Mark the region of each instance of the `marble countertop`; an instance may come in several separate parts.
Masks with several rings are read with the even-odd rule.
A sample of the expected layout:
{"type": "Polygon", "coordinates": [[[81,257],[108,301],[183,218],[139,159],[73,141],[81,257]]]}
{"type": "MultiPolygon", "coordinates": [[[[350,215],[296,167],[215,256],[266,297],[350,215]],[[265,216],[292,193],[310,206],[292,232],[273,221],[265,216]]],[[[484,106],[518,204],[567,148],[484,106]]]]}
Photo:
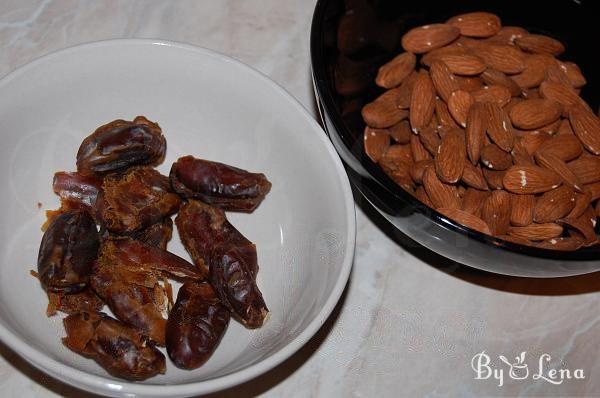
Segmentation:
{"type": "MultiPolygon", "coordinates": [[[[397,236],[368,205],[357,198],[357,245],[353,271],[344,295],[327,323],[305,347],[277,368],[251,381],[213,396],[238,397],[262,395],[266,397],[393,396],[600,396],[600,273],[561,280],[540,280],[495,276],[456,265],[397,236]],[[550,377],[552,368],[570,370],[571,379],[557,380],[550,377]],[[524,361],[531,372],[526,380],[518,380],[525,370],[513,359],[525,351],[524,361]],[[513,374],[499,358],[501,354],[513,365],[513,374]],[[471,364],[479,365],[481,379],[477,379],[471,364]],[[485,378],[488,370],[496,369],[496,377],[485,378]],[[541,377],[537,377],[541,358],[543,366],[541,377]],[[573,377],[579,368],[584,379],[573,377]]],[[[185,42],[217,50],[240,60],[265,73],[284,87],[317,117],[310,76],[309,35],[314,0],[1,0],[0,5],[0,76],[5,74],[41,55],[74,44],[104,39],[128,37],[159,38],[185,42]]],[[[93,396],[68,386],[37,371],[0,342],[0,389],[2,397],[80,397],[93,396]]]]}

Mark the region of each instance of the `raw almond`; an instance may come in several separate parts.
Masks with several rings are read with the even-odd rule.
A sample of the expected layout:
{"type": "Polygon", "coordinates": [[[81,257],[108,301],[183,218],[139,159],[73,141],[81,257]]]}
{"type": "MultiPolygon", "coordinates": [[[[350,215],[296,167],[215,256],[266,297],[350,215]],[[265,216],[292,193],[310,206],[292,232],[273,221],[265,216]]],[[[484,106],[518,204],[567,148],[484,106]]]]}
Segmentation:
{"type": "Polygon", "coordinates": [[[511,152],[512,157],[514,165],[534,165],[534,161],[532,156],[528,153],[525,147],[522,142],[522,138],[518,138],[515,142],[514,146],[511,152]]]}
{"type": "Polygon", "coordinates": [[[466,150],[464,134],[461,130],[454,130],[446,134],[446,135],[442,140],[438,150],[438,152],[434,159],[436,172],[441,181],[448,183],[456,183],[461,177],[463,172],[466,155],[466,150]]]}
{"type": "Polygon", "coordinates": [[[497,34],[487,40],[494,43],[503,44],[514,45],[514,41],[518,38],[522,37],[528,34],[526,30],[520,27],[512,26],[503,26],[497,34]]]}
{"type": "Polygon", "coordinates": [[[462,210],[474,215],[478,217],[481,215],[481,209],[484,201],[489,195],[489,191],[485,191],[472,188],[467,188],[463,197],[462,206],[462,210]]]}
{"type": "Polygon", "coordinates": [[[415,193],[415,197],[421,202],[430,207],[434,207],[425,190],[423,186],[421,185],[416,188],[415,193]]]}
{"type": "Polygon", "coordinates": [[[504,234],[506,235],[499,235],[498,238],[511,243],[529,246],[531,246],[535,244],[535,242],[530,241],[530,240],[515,236],[504,234]]]}
{"type": "Polygon", "coordinates": [[[569,135],[574,136],[574,132],[568,119],[562,119],[557,132],[558,135],[569,135]]]}
{"type": "Polygon", "coordinates": [[[394,141],[399,144],[408,144],[410,141],[410,137],[412,134],[410,129],[410,125],[407,119],[402,121],[388,128],[387,130],[389,134],[394,141]]]}
{"type": "Polygon", "coordinates": [[[484,177],[486,180],[490,189],[496,190],[500,190],[504,188],[503,184],[503,180],[506,173],[506,170],[502,171],[492,170],[485,168],[483,170],[484,177]]]}
{"type": "Polygon", "coordinates": [[[592,196],[590,192],[586,192],[582,193],[575,193],[575,205],[571,211],[567,216],[567,218],[577,218],[581,216],[590,205],[592,200],[592,196]]]}
{"type": "Polygon", "coordinates": [[[423,177],[424,171],[425,171],[427,167],[433,166],[433,160],[429,159],[425,160],[422,160],[414,163],[411,168],[410,171],[410,175],[413,180],[414,181],[419,184],[422,184],[423,177]]]}
{"type": "Polygon", "coordinates": [[[431,63],[430,70],[430,75],[434,86],[439,96],[447,103],[452,93],[460,89],[455,77],[445,63],[440,60],[435,60],[431,63]]]}
{"type": "Polygon", "coordinates": [[[461,207],[461,203],[455,187],[451,185],[445,184],[439,180],[433,167],[429,167],[424,171],[423,178],[423,185],[427,194],[435,208],[455,208],[457,209],[461,207]]]}
{"type": "Polygon", "coordinates": [[[444,126],[454,128],[458,127],[458,125],[450,113],[446,103],[441,99],[437,97],[435,105],[435,114],[441,127],[444,126]]]}
{"type": "Polygon", "coordinates": [[[548,36],[537,34],[528,34],[516,39],[515,44],[524,51],[532,53],[541,53],[550,54],[554,56],[558,56],[566,50],[561,42],[548,36]]]}
{"type": "Polygon", "coordinates": [[[510,221],[512,225],[517,226],[527,226],[533,222],[533,213],[535,206],[536,202],[536,198],[534,195],[530,195],[510,194],[511,202],[511,210],[510,221]]]}
{"type": "Polygon", "coordinates": [[[381,158],[384,154],[388,148],[390,144],[389,133],[385,130],[374,129],[367,126],[364,132],[364,146],[365,152],[373,162],[377,163],[381,158]]]}
{"type": "Polygon", "coordinates": [[[476,216],[468,212],[459,209],[449,208],[438,208],[437,211],[456,222],[467,227],[488,235],[492,234],[489,227],[483,220],[476,216]]]}
{"type": "Polygon", "coordinates": [[[539,145],[538,152],[555,156],[564,161],[569,161],[577,158],[583,153],[583,148],[579,140],[573,135],[558,135],[546,140],[539,145]]]}
{"type": "Polygon", "coordinates": [[[575,195],[573,190],[569,186],[563,186],[545,193],[538,198],[534,212],[534,221],[537,223],[545,223],[552,222],[560,218],[567,216],[575,206],[575,195]]]}
{"type": "Polygon", "coordinates": [[[460,30],[453,26],[446,24],[431,24],[414,28],[403,35],[401,42],[404,49],[409,52],[420,54],[442,47],[457,39],[460,34],[460,30]]]}
{"type": "Polygon", "coordinates": [[[408,170],[411,164],[414,162],[411,149],[409,145],[391,145],[380,159],[379,163],[386,173],[397,173],[404,172],[408,176],[408,170]]]}
{"type": "Polygon", "coordinates": [[[458,28],[463,36],[477,37],[482,38],[493,36],[499,32],[501,28],[501,22],[499,17],[493,14],[486,12],[473,12],[455,16],[449,19],[446,23],[458,28]]]}
{"type": "Polygon", "coordinates": [[[408,111],[398,108],[396,104],[396,99],[398,92],[395,90],[389,90],[383,94],[371,103],[363,107],[362,112],[363,119],[368,126],[381,129],[389,127],[399,122],[408,116],[408,111]]]}
{"type": "Polygon", "coordinates": [[[479,90],[484,87],[484,81],[479,77],[456,76],[456,79],[459,85],[460,89],[464,91],[471,92],[479,90]]]}
{"type": "Polygon", "coordinates": [[[586,149],[596,155],[600,155],[600,118],[587,109],[575,106],[570,109],[569,114],[569,119],[574,132],[586,149]]]}
{"type": "Polygon", "coordinates": [[[429,124],[435,109],[435,90],[429,74],[421,72],[417,78],[414,84],[411,97],[410,108],[410,121],[411,127],[414,132],[417,132],[429,124]]]}
{"type": "Polygon", "coordinates": [[[410,106],[413,88],[416,81],[419,75],[416,71],[413,71],[402,83],[400,87],[397,90],[396,104],[398,108],[403,109],[408,109],[410,106]]]}
{"type": "Polygon", "coordinates": [[[463,90],[459,90],[452,93],[448,102],[448,108],[451,114],[458,124],[463,127],[466,127],[466,122],[469,112],[469,110],[473,102],[471,94],[463,90]]]}
{"type": "Polygon", "coordinates": [[[575,88],[579,88],[585,85],[587,82],[580,69],[575,63],[571,62],[559,62],[560,67],[564,70],[571,84],[575,88]]]}
{"type": "Polygon", "coordinates": [[[481,46],[474,50],[475,54],[480,57],[487,66],[503,73],[512,74],[520,73],[525,70],[526,66],[525,59],[525,55],[516,47],[509,45],[491,45],[481,46]]]}
{"type": "Polygon", "coordinates": [[[594,183],[600,181],[600,158],[593,156],[582,156],[577,159],[570,162],[567,165],[569,168],[577,177],[582,184],[589,184],[594,183]]]}
{"type": "Polygon", "coordinates": [[[564,251],[573,251],[577,250],[582,247],[583,243],[584,243],[581,239],[572,237],[557,237],[545,241],[539,242],[536,246],[540,248],[555,250],[564,251]]]}
{"type": "Polygon", "coordinates": [[[494,190],[483,203],[481,211],[481,217],[489,227],[493,235],[502,235],[506,233],[509,227],[510,221],[510,195],[506,192],[502,190],[494,190]]]}
{"type": "Polygon", "coordinates": [[[527,89],[539,86],[544,80],[546,76],[546,70],[548,66],[556,62],[553,58],[547,55],[533,54],[525,58],[525,69],[520,73],[509,77],[522,89],[527,89]]]}
{"type": "Polygon", "coordinates": [[[543,81],[540,86],[539,90],[542,97],[548,99],[552,100],[568,108],[577,105],[587,108],[588,106],[578,95],[572,87],[559,83],[551,81],[543,81]]]}
{"type": "Polygon", "coordinates": [[[452,54],[445,54],[440,56],[440,58],[447,66],[450,71],[455,74],[465,76],[471,76],[478,75],[486,70],[486,65],[478,56],[471,54],[464,54],[460,55],[452,54]]]}
{"type": "Polygon", "coordinates": [[[545,80],[547,81],[551,81],[571,86],[571,82],[568,77],[566,73],[565,69],[561,68],[558,61],[553,65],[549,66],[546,71],[546,75],[545,80]]]}
{"type": "Polygon", "coordinates": [[[511,98],[511,94],[509,90],[503,85],[490,85],[485,87],[482,89],[478,90],[471,93],[475,102],[492,102],[497,104],[498,106],[503,107],[510,102],[511,98]]]}
{"type": "Polygon", "coordinates": [[[410,138],[410,146],[414,160],[415,161],[419,161],[423,160],[432,159],[431,155],[423,145],[418,136],[413,134],[410,138]]]}
{"type": "Polygon", "coordinates": [[[394,58],[389,62],[379,68],[377,76],[375,81],[378,86],[389,89],[397,86],[401,84],[403,80],[407,78],[411,74],[415,67],[416,63],[416,57],[413,53],[405,52],[394,58]]]}
{"type": "Polygon", "coordinates": [[[489,86],[502,86],[506,88],[509,92],[511,96],[519,96],[521,92],[521,88],[511,79],[503,73],[494,69],[489,68],[481,74],[482,80],[489,86]]]}
{"type": "Polygon", "coordinates": [[[486,111],[488,116],[487,133],[491,140],[503,150],[509,153],[513,146],[514,137],[512,123],[507,113],[495,103],[485,103],[486,111]]]}
{"type": "Polygon", "coordinates": [[[500,149],[497,145],[493,144],[488,145],[484,146],[481,152],[481,161],[487,168],[495,170],[505,170],[512,166],[512,155],[500,149]]]}
{"type": "Polygon", "coordinates": [[[537,163],[541,166],[551,170],[561,177],[564,183],[576,190],[581,192],[583,189],[583,184],[579,179],[567,165],[565,162],[556,156],[549,153],[543,152],[538,152],[535,156],[537,163]]]}
{"type": "Polygon", "coordinates": [[[531,194],[542,193],[557,188],[562,182],[560,177],[554,172],[542,167],[534,166],[513,166],[507,170],[503,178],[503,184],[504,188],[511,192],[519,194],[531,194]]]}
{"type": "Polygon", "coordinates": [[[584,192],[589,192],[591,196],[591,197],[590,201],[594,201],[598,199],[600,199],[600,182],[595,183],[589,184],[584,186],[584,192]]]}
{"type": "Polygon", "coordinates": [[[480,167],[472,165],[469,161],[465,160],[464,163],[465,163],[463,173],[461,178],[464,183],[469,186],[481,190],[488,190],[488,186],[482,171],[480,167]]]}
{"type": "Polygon", "coordinates": [[[509,235],[533,241],[541,241],[559,237],[563,231],[563,227],[557,224],[553,223],[546,223],[542,224],[531,224],[527,226],[519,227],[511,227],[507,230],[509,235]]]}
{"type": "Polygon", "coordinates": [[[529,130],[536,129],[554,122],[560,117],[562,111],[560,106],[556,102],[545,99],[528,99],[517,104],[510,110],[510,117],[513,124],[516,127],[529,130]]]}
{"type": "Polygon", "coordinates": [[[448,55],[472,55],[471,51],[461,46],[456,45],[456,42],[451,44],[431,51],[423,55],[421,59],[421,63],[429,67],[434,60],[442,60],[442,57],[448,55]]]}
{"type": "Polygon", "coordinates": [[[435,129],[428,127],[420,131],[419,136],[420,141],[423,145],[432,156],[437,156],[438,152],[440,146],[441,140],[435,129]]]}
{"type": "Polygon", "coordinates": [[[487,115],[485,107],[479,103],[475,103],[470,107],[467,119],[467,124],[465,132],[466,134],[466,144],[468,156],[471,162],[475,165],[479,160],[482,147],[487,126],[487,115]]]}
{"type": "Polygon", "coordinates": [[[592,218],[586,216],[585,212],[583,215],[577,218],[566,218],[558,220],[557,222],[568,227],[573,229],[582,234],[585,240],[584,244],[588,244],[593,243],[598,239],[594,230],[595,225],[592,218]]]}
{"type": "Polygon", "coordinates": [[[532,132],[527,132],[519,136],[520,141],[521,143],[530,155],[535,154],[539,147],[545,142],[553,138],[549,134],[541,133],[538,131],[534,131],[532,132]]]}

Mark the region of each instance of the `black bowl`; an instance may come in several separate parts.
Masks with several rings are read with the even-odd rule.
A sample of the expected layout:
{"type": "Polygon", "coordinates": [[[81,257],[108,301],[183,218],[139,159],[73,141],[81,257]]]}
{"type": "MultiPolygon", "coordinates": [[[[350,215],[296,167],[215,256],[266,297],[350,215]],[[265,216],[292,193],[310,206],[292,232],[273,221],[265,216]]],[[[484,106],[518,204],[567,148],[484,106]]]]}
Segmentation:
{"type": "Polygon", "coordinates": [[[443,21],[456,14],[473,11],[490,11],[500,16],[504,25],[522,26],[531,32],[548,34],[561,40],[567,47],[567,52],[560,58],[574,61],[580,66],[588,81],[581,94],[594,108],[598,108],[600,58],[595,53],[590,35],[597,23],[592,2],[565,0],[552,3],[527,3],[529,8],[524,7],[522,1],[469,1],[319,0],[313,16],[311,36],[311,53],[314,84],[320,111],[327,132],[346,167],[352,183],[371,204],[397,229],[422,245],[450,259],[472,267],[501,274],[531,277],[561,277],[590,273],[600,270],[600,245],[567,252],[536,248],[509,242],[483,234],[458,224],[420,202],[397,185],[374,163],[363,153],[363,135],[364,125],[359,110],[383,91],[373,83],[377,68],[401,51],[400,40],[403,33],[416,26],[443,21]]]}

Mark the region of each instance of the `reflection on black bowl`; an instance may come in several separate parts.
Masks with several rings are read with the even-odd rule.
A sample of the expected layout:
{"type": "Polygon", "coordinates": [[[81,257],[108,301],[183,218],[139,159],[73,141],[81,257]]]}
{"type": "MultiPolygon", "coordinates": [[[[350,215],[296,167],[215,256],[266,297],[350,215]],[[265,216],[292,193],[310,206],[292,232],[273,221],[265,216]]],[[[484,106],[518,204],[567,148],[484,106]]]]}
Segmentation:
{"type": "Polygon", "coordinates": [[[590,34],[589,29],[597,23],[591,2],[564,0],[545,8],[541,14],[520,6],[521,1],[422,1],[400,2],[396,0],[319,0],[314,13],[311,36],[311,51],[314,85],[321,113],[328,135],[346,166],[352,182],[367,200],[400,231],[424,246],[448,258],[473,267],[501,274],[532,277],[562,277],[600,271],[600,245],[569,252],[562,252],[519,245],[482,234],[458,224],[419,202],[392,181],[379,167],[364,155],[362,138],[364,126],[360,113],[361,108],[382,92],[373,82],[378,67],[401,51],[400,40],[402,33],[416,26],[443,21],[454,15],[471,11],[490,11],[500,16],[504,25],[522,26],[531,32],[548,34],[557,38],[567,45],[567,51],[562,58],[577,61],[588,81],[581,94],[594,108],[598,110],[600,81],[598,75],[590,75],[600,69],[600,59],[589,47],[590,34]]]}

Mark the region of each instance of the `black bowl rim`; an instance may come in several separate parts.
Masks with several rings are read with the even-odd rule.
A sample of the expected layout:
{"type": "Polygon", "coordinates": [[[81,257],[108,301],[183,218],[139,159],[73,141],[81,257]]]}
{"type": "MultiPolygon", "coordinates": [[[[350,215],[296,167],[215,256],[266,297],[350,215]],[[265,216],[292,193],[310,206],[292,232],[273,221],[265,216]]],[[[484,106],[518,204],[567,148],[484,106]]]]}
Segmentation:
{"type": "Polygon", "coordinates": [[[323,55],[324,49],[321,45],[324,31],[324,14],[327,0],[318,0],[313,15],[310,38],[310,53],[314,87],[323,112],[329,116],[336,130],[342,133],[341,137],[344,144],[352,155],[365,169],[369,173],[369,177],[394,198],[401,202],[413,207],[418,212],[432,220],[440,226],[451,230],[468,237],[497,248],[534,257],[549,258],[556,260],[576,260],[581,261],[600,260],[600,243],[590,247],[584,247],[574,251],[564,251],[528,246],[508,241],[487,235],[459,224],[418,200],[403,189],[381,171],[377,165],[369,159],[361,159],[356,156],[351,149],[348,140],[350,133],[336,108],[335,101],[326,83],[328,78],[323,55]]]}

